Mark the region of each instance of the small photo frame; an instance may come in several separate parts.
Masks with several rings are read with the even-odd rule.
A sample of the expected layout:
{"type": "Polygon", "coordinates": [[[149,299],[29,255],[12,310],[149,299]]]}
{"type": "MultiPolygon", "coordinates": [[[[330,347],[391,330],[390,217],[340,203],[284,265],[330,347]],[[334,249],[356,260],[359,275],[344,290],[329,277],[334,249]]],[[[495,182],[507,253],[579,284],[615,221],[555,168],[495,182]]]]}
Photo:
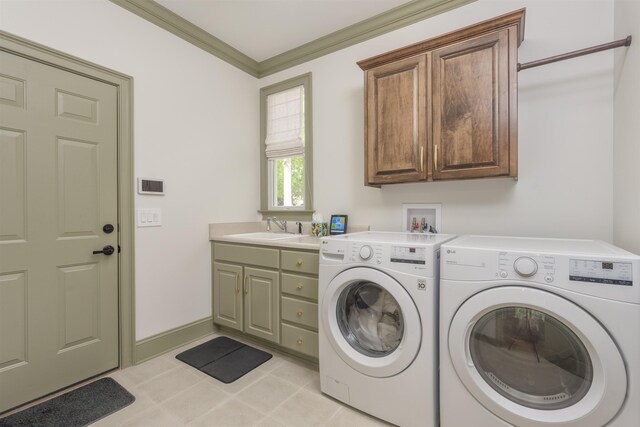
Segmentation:
{"type": "Polygon", "coordinates": [[[347,230],[348,216],[346,215],[332,215],[331,218],[329,231],[329,235],[341,235],[346,234],[347,230]]]}

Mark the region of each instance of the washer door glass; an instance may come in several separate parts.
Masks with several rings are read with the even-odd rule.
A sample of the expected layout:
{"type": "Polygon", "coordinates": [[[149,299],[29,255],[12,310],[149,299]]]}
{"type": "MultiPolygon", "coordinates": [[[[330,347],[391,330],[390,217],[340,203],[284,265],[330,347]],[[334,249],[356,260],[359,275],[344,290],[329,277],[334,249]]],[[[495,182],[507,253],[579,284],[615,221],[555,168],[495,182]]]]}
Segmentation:
{"type": "Polygon", "coordinates": [[[570,407],[583,398],[590,388],[593,377],[593,367],[591,359],[585,346],[577,336],[559,320],[543,312],[530,308],[513,306],[505,307],[489,312],[479,319],[471,331],[469,346],[471,356],[475,366],[482,377],[492,388],[505,397],[521,405],[534,409],[553,410],[570,407]]]}
{"type": "MultiPolygon", "coordinates": [[[[365,375],[378,378],[384,378],[396,375],[408,368],[418,355],[423,341],[423,324],[417,307],[408,289],[418,284],[415,277],[399,274],[395,277],[373,268],[365,267],[355,267],[343,271],[334,277],[321,291],[321,301],[319,305],[320,328],[319,333],[322,338],[319,342],[320,358],[327,351],[335,352],[351,368],[365,375]],[[331,347],[326,348],[324,338],[331,347]]],[[[435,307],[435,301],[432,292],[421,296],[420,307],[426,315],[432,314],[435,307]]]]}
{"type": "Polygon", "coordinates": [[[404,321],[402,311],[398,302],[389,292],[377,284],[369,281],[354,282],[345,288],[340,294],[336,307],[336,314],[339,328],[347,342],[358,352],[369,357],[384,357],[394,352],[401,343],[404,332],[404,321]]]}

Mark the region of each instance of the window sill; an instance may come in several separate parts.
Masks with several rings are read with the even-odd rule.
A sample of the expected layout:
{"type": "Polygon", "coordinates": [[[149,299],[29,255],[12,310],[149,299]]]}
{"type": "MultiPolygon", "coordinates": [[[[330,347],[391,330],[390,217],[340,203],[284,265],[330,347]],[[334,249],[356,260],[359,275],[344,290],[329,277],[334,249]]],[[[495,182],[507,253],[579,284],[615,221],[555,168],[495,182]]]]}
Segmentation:
{"type": "Polygon", "coordinates": [[[289,220],[307,221],[311,221],[314,210],[300,210],[289,209],[285,210],[257,210],[261,214],[264,221],[267,217],[277,217],[278,219],[289,220]]]}

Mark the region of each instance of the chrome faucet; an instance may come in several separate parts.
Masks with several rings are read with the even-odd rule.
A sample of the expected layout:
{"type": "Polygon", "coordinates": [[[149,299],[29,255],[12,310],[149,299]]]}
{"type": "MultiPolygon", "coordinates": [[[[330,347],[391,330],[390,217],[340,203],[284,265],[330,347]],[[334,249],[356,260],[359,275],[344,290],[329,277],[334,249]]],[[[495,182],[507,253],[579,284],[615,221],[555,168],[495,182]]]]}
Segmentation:
{"type": "Polygon", "coordinates": [[[267,226],[266,230],[271,232],[271,221],[275,224],[282,230],[286,233],[288,232],[287,229],[287,221],[285,220],[279,220],[275,217],[267,217],[267,226]]]}

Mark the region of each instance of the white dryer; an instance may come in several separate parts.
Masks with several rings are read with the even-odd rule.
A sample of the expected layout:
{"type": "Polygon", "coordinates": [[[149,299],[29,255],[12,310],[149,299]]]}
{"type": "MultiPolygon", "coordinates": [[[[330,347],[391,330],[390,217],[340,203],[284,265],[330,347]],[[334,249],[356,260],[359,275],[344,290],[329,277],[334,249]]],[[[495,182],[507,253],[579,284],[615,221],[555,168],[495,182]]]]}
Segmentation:
{"type": "Polygon", "coordinates": [[[569,427],[627,427],[640,425],[640,257],[600,241],[470,236],[464,236],[442,246],[440,301],[440,411],[442,427],[472,426],[477,427],[515,426],[520,427],[558,426],[569,427]]]}
{"type": "Polygon", "coordinates": [[[320,253],[319,294],[319,355],[321,388],[323,392],[360,410],[387,421],[402,426],[438,426],[437,381],[437,303],[439,260],[439,246],[455,236],[426,234],[366,232],[322,239],[320,253]]]}

